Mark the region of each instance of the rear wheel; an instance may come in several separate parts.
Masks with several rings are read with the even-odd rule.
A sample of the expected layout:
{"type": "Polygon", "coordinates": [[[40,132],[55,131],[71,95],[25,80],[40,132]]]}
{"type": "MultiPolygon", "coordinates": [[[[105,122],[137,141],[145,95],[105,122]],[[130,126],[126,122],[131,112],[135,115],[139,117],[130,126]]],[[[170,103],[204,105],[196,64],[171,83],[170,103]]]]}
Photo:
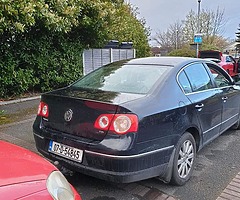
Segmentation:
{"type": "Polygon", "coordinates": [[[173,162],[173,166],[172,177],[170,183],[176,185],[184,185],[190,178],[192,174],[194,166],[196,155],[196,143],[194,138],[189,132],[185,132],[178,142],[177,144],[173,162]]]}

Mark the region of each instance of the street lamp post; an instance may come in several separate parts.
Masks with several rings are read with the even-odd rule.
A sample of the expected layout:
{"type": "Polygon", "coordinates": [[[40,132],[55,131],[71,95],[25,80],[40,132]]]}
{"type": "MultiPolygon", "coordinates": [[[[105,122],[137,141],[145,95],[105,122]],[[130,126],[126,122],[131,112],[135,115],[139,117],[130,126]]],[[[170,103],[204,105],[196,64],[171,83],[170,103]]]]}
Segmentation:
{"type": "MultiPolygon", "coordinates": [[[[197,28],[197,34],[201,33],[200,32],[200,6],[201,0],[198,0],[198,13],[197,17],[198,15],[197,28]]],[[[196,55],[196,57],[198,57],[199,51],[199,44],[197,41],[196,55]]]]}
{"type": "Polygon", "coordinates": [[[198,22],[197,28],[197,32],[200,33],[200,6],[201,0],[198,0],[198,20],[197,24],[198,22]]]}

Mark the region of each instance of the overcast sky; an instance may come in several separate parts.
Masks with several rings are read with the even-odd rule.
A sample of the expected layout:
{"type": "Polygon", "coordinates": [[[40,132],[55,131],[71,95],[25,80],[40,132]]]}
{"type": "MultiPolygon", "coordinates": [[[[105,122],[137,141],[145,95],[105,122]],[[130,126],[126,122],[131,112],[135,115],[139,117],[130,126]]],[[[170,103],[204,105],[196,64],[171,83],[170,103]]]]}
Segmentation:
{"type": "MultiPolygon", "coordinates": [[[[148,26],[150,26],[152,35],[159,31],[166,31],[170,24],[174,24],[175,22],[183,20],[190,11],[192,9],[196,14],[198,10],[198,0],[124,0],[127,2],[138,7],[140,13],[139,18],[145,18],[148,26]]],[[[216,11],[218,6],[222,10],[224,10],[224,18],[226,22],[224,29],[223,36],[227,38],[233,39],[237,38],[235,34],[240,23],[240,0],[201,0],[200,5],[201,9],[206,9],[216,11]]]]}

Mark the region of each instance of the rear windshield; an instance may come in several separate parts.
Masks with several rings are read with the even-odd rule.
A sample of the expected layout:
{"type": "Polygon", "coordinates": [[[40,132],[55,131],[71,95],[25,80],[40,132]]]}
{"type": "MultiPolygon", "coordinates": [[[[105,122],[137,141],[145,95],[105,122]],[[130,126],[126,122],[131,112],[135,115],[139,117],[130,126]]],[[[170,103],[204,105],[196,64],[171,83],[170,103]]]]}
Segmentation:
{"type": "Polygon", "coordinates": [[[99,90],[117,92],[127,93],[144,94],[148,93],[155,83],[163,78],[172,67],[167,66],[145,65],[127,65],[122,65],[114,63],[107,66],[101,68],[87,75],[72,85],[71,87],[76,88],[98,89],[99,90]]]}

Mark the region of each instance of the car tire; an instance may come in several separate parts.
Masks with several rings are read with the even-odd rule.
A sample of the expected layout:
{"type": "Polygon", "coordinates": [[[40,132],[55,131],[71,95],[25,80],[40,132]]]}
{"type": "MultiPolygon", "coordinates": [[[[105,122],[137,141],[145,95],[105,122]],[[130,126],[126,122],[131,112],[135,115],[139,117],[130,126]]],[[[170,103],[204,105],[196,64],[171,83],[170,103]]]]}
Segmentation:
{"type": "Polygon", "coordinates": [[[194,166],[196,155],[196,143],[194,137],[189,132],[185,132],[179,140],[176,146],[176,148],[173,163],[172,176],[170,182],[170,184],[176,185],[180,186],[185,184],[190,178],[192,174],[194,166]]]}

